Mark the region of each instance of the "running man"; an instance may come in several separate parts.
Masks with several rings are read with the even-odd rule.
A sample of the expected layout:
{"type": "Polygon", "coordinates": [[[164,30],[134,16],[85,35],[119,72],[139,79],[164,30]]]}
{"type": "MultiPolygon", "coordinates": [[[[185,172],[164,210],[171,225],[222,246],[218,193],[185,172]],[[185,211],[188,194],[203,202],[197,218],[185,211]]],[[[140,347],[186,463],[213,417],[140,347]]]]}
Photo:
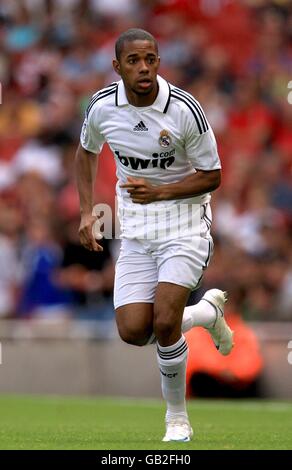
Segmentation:
{"type": "Polygon", "coordinates": [[[120,35],[115,44],[116,57],[113,61],[113,68],[122,79],[95,93],[88,106],[81,134],[81,141],[76,156],[76,173],[80,199],[81,219],[79,231],[81,243],[89,250],[100,251],[103,247],[98,243],[99,233],[93,235],[92,228],[97,218],[92,215],[94,186],[97,157],[106,141],[109,145],[115,158],[118,178],[117,188],[122,244],[116,268],[114,298],[117,325],[121,339],[130,344],[142,346],[156,341],[158,366],[161,374],[162,393],[167,405],[166,418],[166,433],[162,441],[189,441],[193,433],[187,414],[185,398],[185,378],[188,347],[182,333],[197,325],[208,329],[217,348],[223,355],[229,354],[233,345],[233,334],[225,322],[223,314],[226,294],[218,289],[208,290],[198,304],[185,307],[191,291],[198,287],[213,251],[213,244],[210,229],[211,224],[210,193],[220,186],[221,168],[214,134],[199,103],[188,93],[170,84],[157,74],[160,61],[156,39],[152,35],[142,29],[130,29],[120,35]]]}

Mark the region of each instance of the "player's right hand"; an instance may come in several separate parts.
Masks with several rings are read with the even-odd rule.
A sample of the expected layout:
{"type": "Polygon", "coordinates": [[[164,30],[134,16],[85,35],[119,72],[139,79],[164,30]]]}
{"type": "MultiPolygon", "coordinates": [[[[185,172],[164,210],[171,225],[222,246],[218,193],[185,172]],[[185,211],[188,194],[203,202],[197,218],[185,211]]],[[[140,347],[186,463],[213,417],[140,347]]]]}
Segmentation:
{"type": "Polygon", "coordinates": [[[79,233],[80,243],[87,249],[91,251],[103,251],[103,247],[97,243],[97,242],[93,235],[93,226],[96,221],[99,218],[91,214],[81,215],[81,220],[79,228],[79,233]]]}

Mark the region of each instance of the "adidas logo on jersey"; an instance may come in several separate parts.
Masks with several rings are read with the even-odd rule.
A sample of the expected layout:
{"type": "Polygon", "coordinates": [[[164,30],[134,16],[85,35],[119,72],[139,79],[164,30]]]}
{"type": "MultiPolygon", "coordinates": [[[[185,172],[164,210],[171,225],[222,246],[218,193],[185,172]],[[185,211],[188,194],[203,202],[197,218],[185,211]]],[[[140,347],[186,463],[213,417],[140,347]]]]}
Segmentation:
{"type": "Polygon", "coordinates": [[[132,129],[135,131],[148,131],[148,129],[145,125],[143,121],[141,121],[132,129]]]}

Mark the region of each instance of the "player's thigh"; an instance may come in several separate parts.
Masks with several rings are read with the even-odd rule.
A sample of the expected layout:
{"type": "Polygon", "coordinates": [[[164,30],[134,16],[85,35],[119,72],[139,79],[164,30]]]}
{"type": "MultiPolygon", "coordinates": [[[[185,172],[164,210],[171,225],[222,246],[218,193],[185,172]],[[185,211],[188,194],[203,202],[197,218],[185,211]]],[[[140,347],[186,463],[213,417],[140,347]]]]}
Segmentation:
{"type": "Polygon", "coordinates": [[[116,321],[120,337],[124,341],[130,344],[141,346],[146,344],[150,337],[153,331],[153,303],[132,303],[116,308],[116,321]]]}
{"type": "Polygon", "coordinates": [[[156,262],[145,249],[142,243],[135,241],[123,240],[120,255],[116,265],[115,283],[114,290],[114,302],[116,313],[117,324],[121,338],[128,342],[133,342],[134,338],[140,341],[144,341],[146,337],[151,335],[153,322],[153,307],[157,282],[157,267],[156,262]]]}
{"type": "MultiPolygon", "coordinates": [[[[173,283],[163,282],[159,282],[156,291],[154,307],[154,332],[158,339],[166,339],[167,343],[172,344],[178,340],[181,334],[181,326],[184,309],[190,294],[190,288],[173,283]]],[[[163,345],[159,340],[160,344],[163,345]]]]}

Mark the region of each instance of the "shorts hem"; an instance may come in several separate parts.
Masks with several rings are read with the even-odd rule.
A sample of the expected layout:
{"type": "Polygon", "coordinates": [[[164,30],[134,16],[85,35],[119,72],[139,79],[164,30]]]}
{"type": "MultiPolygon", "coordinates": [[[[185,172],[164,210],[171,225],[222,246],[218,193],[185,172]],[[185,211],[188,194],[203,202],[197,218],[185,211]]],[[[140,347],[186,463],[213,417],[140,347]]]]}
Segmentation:
{"type": "Polygon", "coordinates": [[[196,287],[193,286],[188,285],[190,284],[174,281],[167,279],[160,279],[159,278],[158,283],[163,282],[177,285],[192,290],[196,287]]]}
{"type": "Polygon", "coordinates": [[[141,303],[154,304],[154,300],[136,299],[134,300],[128,300],[127,302],[123,302],[116,304],[114,304],[114,308],[116,309],[122,306],[124,306],[130,304],[137,303],[141,303]]]}

